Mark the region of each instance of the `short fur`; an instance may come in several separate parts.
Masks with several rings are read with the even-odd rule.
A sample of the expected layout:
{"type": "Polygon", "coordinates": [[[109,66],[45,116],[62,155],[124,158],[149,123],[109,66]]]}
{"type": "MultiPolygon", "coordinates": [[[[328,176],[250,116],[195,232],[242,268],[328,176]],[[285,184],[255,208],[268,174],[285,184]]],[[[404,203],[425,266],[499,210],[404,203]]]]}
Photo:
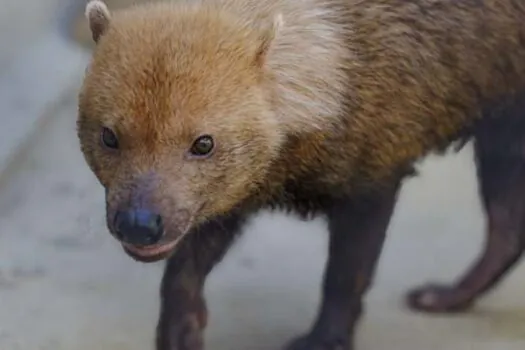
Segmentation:
{"type": "Polygon", "coordinates": [[[104,2],[98,0],[94,0],[87,3],[85,13],[89,23],[92,37],[95,42],[98,42],[99,38],[105,33],[105,31],[109,25],[110,18],[110,14],[109,10],[104,2]]]}
{"type": "MultiPolygon", "coordinates": [[[[474,136],[482,183],[494,183],[494,173],[480,169],[495,159],[504,159],[498,166],[525,177],[525,117],[519,108],[525,89],[525,0],[409,0],[194,0],[134,7],[110,16],[97,5],[86,10],[97,46],[80,94],[78,132],[84,157],[107,191],[108,226],[113,233],[112,218],[118,208],[133,206],[152,208],[168,220],[162,244],[185,238],[170,259],[163,283],[163,303],[159,324],[158,349],[200,349],[206,311],[201,293],[205,277],[224,253],[246,217],[263,207],[282,207],[301,214],[326,213],[330,224],[331,248],[325,277],[323,303],[311,334],[288,345],[291,350],[350,349],[353,342],[348,330],[353,328],[361,309],[361,298],[369,286],[402,180],[413,172],[413,164],[432,151],[443,151],[455,141],[464,142],[474,136]],[[202,134],[214,135],[217,145],[212,156],[196,160],[187,155],[193,141],[202,134]],[[119,150],[106,150],[100,143],[101,127],[113,128],[119,140],[119,150]],[[189,335],[193,345],[183,345],[189,335]]],[[[480,266],[456,289],[439,290],[429,300],[426,288],[409,295],[412,307],[441,311],[463,306],[495,283],[496,277],[513,264],[522,251],[525,223],[518,222],[525,212],[506,216],[501,214],[520,203],[522,196],[505,196],[505,188],[488,194],[487,186],[481,186],[494,239],[480,266]],[[500,254],[510,241],[514,248],[500,254]],[[509,233],[509,222],[518,227],[509,233]]],[[[513,189],[525,189],[516,174],[513,189]]],[[[506,178],[498,174],[498,184],[506,178]]]]}

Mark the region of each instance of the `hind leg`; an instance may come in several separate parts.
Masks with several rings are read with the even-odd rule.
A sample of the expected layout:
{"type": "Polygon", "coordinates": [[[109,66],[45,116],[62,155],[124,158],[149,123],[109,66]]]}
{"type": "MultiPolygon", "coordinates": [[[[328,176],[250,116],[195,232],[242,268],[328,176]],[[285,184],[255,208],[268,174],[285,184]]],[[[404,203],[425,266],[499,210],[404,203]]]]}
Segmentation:
{"type": "Polygon", "coordinates": [[[519,122],[520,125],[487,125],[476,135],[475,148],[481,197],[487,218],[487,236],[484,251],[468,272],[453,285],[427,285],[409,292],[406,303],[413,309],[426,312],[454,312],[466,310],[478,299],[497,285],[519,260],[523,252],[525,240],[525,135],[524,122],[519,122]]]}

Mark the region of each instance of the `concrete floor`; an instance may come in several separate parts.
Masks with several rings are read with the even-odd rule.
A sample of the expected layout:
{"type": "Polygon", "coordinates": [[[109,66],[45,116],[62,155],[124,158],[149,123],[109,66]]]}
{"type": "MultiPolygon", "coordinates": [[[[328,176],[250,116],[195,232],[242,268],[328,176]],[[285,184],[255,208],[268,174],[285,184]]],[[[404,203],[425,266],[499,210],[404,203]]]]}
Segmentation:
{"type": "MultiPolygon", "coordinates": [[[[163,264],[144,265],[130,260],[108,234],[103,221],[104,212],[103,191],[87,168],[79,151],[75,132],[76,92],[83,71],[79,69],[72,77],[73,87],[62,86],[68,93],[54,102],[22,153],[17,155],[10,164],[8,174],[0,182],[0,350],[125,350],[152,349],[153,333],[158,310],[158,288],[163,264]]],[[[429,159],[422,164],[422,177],[407,182],[393,221],[374,287],[368,297],[368,309],[358,335],[358,350],[490,350],[523,350],[525,346],[525,266],[518,267],[493,294],[487,297],[472,311],[463,315],[432,317],[408,312],[401,302],[406,289],[428,280],[450,280],[463,271],[481,249],[484,225],[477,197],[470,146],[457,155],[429,159]]],[[[262,213],[247,227],[245,235],[211,276],[207,286],[211,316],[207,337],[207,350],[278,350],[283,343],[309,326],[318,303],[321,274],[326,255],[326,226],[321,219],[306,223],[280,214],[262,213]]],[[[10,105],[0,105],[0,115],[11,115],[10,105]]],[[[74,56],[81,65],[87,57],[74,56]]]]}

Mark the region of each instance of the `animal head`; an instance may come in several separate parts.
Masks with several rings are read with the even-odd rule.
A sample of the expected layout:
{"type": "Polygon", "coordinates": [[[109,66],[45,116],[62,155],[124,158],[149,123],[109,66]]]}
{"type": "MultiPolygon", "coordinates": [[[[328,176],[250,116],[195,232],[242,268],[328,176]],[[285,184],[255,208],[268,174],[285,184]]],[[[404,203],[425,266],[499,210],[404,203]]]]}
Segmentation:
{"type": "Polygon", "coordinates": [[[160,4],[131,8],[112,14],[101,0],[92,0],[86,6],[86,15],[95,45],[92,60],[87,68],[79,99],[78,134],[83,154],[88,164],[106,191],[107,225],[111,233],[121,241],[129,254],[142,261],[158,260],[168,255],[182,237],[199,224],[230,211],[254,193],[265,177],[271,163],[277,156],[283,140],[283,134],[271,105],[268,86],[271,77],[266,68],[267,55],[282,23],[280,16],[263,28],[253,28],[224,12],[208,10],[187,4],[160,4]]]}

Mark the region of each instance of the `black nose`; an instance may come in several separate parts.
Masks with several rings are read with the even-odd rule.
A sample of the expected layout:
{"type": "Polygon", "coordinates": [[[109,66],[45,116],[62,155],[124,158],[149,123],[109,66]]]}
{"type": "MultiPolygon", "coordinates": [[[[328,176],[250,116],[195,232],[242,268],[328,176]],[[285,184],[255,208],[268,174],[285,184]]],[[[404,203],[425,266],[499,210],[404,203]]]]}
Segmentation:
{"type": "Polygon", "coordinates": [[[118,238],[124,242],[135,245],[149,245],[157,243],[162,237],[164,229],[161,216],[146,210],[141,209],[137,210],[117,211],[115,218],[115,228],[118,238]]]}

